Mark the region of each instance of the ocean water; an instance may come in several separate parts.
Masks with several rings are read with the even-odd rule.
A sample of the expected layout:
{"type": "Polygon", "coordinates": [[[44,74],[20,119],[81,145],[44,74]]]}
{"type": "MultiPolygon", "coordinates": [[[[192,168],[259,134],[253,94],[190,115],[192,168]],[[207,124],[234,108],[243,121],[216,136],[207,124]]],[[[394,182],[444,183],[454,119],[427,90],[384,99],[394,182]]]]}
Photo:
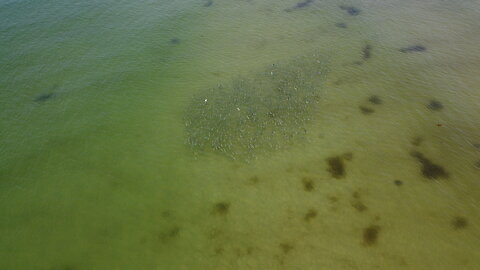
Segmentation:
{"type": "Polygon", "coordinates": [[[0,0],[0,269],[90,270],[105,269],[213,270],[256,269],[477,269],[480,264],[480,55],[480,2],[475,0],[295,1],[278,0],[100,1],[0,0]]]}

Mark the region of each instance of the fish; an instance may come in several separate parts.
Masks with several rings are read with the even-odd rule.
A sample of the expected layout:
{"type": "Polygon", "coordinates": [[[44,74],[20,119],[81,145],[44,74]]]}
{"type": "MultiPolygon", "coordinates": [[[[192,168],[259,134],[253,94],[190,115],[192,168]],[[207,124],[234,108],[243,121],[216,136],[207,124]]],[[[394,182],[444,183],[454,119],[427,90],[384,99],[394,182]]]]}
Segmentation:
{"type": "Polygon", "coordinates": [[[404,53],[415,52],[422,52],[426,51],[426,47],[425,47],[421,45],[413,45],[411,46],[410,46],[399,49],[399,51],[404,53]]]}
{"type": "Polygon", "coordinates": [[[299,2],[294,6],[291,8],[285,9],[286,12],[290,12],[294,10],[304,8],[309,6],[315,1],[313,0],[304,0],[306,1],[299,2]]]}

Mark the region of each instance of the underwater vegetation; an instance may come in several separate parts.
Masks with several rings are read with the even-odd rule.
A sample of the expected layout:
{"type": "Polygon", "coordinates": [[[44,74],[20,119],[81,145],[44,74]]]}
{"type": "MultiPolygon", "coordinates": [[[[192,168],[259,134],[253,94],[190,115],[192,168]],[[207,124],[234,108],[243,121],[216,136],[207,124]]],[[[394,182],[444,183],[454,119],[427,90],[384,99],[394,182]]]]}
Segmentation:
{"type": "Polygon", "coordinates": [[[254,158],[260,153],[283,149],[295,142],[305,138],[307,131],[307,125],[316,114],[321,94],[322,84],[327,73],[327,63],[323,57],[314,54],[294,59],[284,64],[274,64],[262,71],[253,74],[248,78],[236,78],[227,84],[199,91],[188,107],[185,116],[185,124],[187,143],[195,153],[212,152],[224,155],[233,159],[241,159],[245,160],[254,158]]]}

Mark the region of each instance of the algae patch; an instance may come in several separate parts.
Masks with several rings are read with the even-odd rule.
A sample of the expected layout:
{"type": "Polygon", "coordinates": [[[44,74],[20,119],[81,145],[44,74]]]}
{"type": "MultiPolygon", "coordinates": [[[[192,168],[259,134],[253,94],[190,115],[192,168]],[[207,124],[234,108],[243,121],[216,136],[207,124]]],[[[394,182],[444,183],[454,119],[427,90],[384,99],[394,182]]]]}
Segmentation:
{"type": "Polygon", "coordinates": [[[327,64],[324,58],[316,54],[296,58],[283,64],[274,64],[259,72],[251,74],[244,78],[236,78],[225,84],[212,88],[199,91],[193,98],[185,114],[185,124],[187,143],[196,154],[210,152],[221,154],[233,159],[249,159],[256,158],[258,154],[284,149],[306,138],[308,125],[318,112],[322,86],[327,73],[327,64]]]}

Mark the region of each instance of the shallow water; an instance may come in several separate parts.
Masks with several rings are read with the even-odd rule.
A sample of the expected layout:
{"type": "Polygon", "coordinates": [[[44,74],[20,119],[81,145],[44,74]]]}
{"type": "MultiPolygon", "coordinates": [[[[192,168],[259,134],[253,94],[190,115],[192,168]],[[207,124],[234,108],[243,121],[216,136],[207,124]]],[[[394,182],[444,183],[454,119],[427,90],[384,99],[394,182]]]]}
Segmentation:
{"type": "Polygon", "coordinates": [[[4,0],[0,2],[0,210],[0,269],[393,269],[476,269],[480,262],[480,192],[478,180],[480,172],[480,30],[480,1],[255,1],[221,0],[205,1],[36,1],[4,0]]]}

